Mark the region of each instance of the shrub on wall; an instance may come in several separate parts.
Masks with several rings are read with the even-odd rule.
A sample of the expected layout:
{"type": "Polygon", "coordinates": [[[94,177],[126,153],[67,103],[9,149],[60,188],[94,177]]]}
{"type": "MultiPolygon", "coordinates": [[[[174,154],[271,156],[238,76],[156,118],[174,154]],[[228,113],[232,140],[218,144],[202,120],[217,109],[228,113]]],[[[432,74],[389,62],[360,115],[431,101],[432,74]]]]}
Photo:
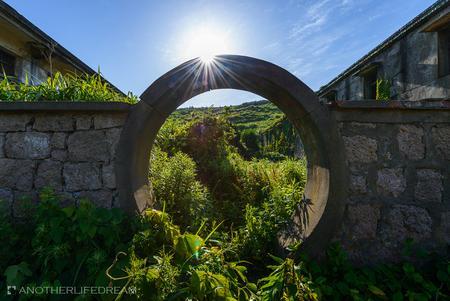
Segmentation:
{"type": "Polygon", "coordinates": [[[0,83],[0,101],[27,101],[31,102],[40,101],[109,101],[131,103],[136,103],[138,99],[130,92],[126,97],[113,89],[101,76],[100,71],[96,74],[92,75],[85,74],[81,75],[73,74],[62,74],[58,72],[44,82],[38,85],[31,85],[27,78],[24,83],[20,83],[4,75],[0,83]]]}

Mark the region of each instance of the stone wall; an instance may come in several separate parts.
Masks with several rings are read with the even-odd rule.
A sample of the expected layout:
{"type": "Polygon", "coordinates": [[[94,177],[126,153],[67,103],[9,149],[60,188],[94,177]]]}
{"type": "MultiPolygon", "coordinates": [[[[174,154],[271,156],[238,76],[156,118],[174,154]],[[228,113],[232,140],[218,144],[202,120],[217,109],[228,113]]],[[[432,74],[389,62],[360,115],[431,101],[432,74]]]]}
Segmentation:
{"type": "Polygon", "coordinates": [[[121,130],[128,113],[128,106],[121,104],[59,104],[32,103],[28,104],[2,104],[0,111],[0,199],[8,204],[15,216],[20,215],[21,202],[26,198],[37,201],[37,196],[40,190],[45,187],[52,187],[66,204],[76,203],[82,198],[90,198],[97,206],[108,207],[113,206],[117,197],[114,170],[114,154],[120,136],[121,130]]]}
{"type": "Polygon", "coordinates": [[[347,103],[343,102],[334,111],[343,140],[349,169],[349,183],[344,220],[335,238],[341,242],[354,261],[366,263],[376,260],[395,260],[401,252],[407,238],[412,239],[422,247],[444,252],[450,241],[450,110],[429,107],[429,109],[409,107],[392,108],[380,105],[376,107],[370,102],[347,103]]]}
{"type": "MultiPolygon", "coordinates": [[[[346,156],[345,164],[349,169],[348,179],[337,179],[346,187],[345,213],[340,227],[336,232],[335,237],[349,253],[353,261],[363,263],[397,259],[406,239],[411,238],[422,247],[444,252],[450,241],[450,102],[385,102],[355,101],[351,102],[338,102],[335,107],[330,107],[344,145],[346,156]]],[[[14,216],[20,216],[20,206],[25,195],[36,201],[40,188],[51,186],[66,204],[73,204],[86,197],[99,206],[110,207],[119,205],[115,177],[115,154],[123,126],[131,107],[124,104],[61,103],[54,104],[36,103],[0,103],[0,200],[9,205],[14,216]]]]}

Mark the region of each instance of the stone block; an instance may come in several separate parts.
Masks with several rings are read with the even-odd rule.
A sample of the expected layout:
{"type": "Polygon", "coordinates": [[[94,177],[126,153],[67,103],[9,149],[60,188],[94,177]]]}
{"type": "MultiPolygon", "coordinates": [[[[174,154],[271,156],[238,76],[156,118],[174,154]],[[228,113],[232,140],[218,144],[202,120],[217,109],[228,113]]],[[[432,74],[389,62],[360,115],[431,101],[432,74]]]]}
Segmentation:
{"type": "Polygon", "coordinates": [[[432,137],[433,143],[440,156],[441,156],[447,160],[450,160],[450,126],[445,126],[441,127],[433,127],[432,130],[432,137]]]}
{"type": "Polygon", "coordinates": [[[385,168],[387,169],[382,169],[378,171],[377,176],[377,190],[381,195],[398,197],[405,190],[406,186],[406,180],[402,168],[385,168]]]}
{"type": "Polygon", "coordinates": [[[93,190],[101,188],[101,178],[100,169],[97,165],[90,163],[65,163],[63,170],[63,176],[65,184],[65,191],[72,191],[93,190]]]}
{"type": "Polygon", "coordinates": [[[53,160],[60,161],[66,161],[68,157],[68,152],[65,150],[56,149],[51,152],[51,157],[53,160]]]}
{"type": "Polygon", "coordinates": [[[417,172],[417,184],[415,188],[415,198],[417,201],[428,202],[441,202],[442,196],[443,187],[442,180],[442,176],[440,172],[436,170],[430,169],[418,169],[417,172]]]}
{"type": "Polygon", "coordinates": [[[367,204],[358,204],[356,205],[349,205],[347,213],[348,214],[348,218],[351,224],[351,239],[354,240],[369,239],[373,239],[376,237],[377,229],[378,222],[380,218],[380,209],[378,206],[367,204]]]}
{"type": "Polygon", "coordinates": [[[83,191],[78,193],[78,199],[87,199],[98,207],[108,208],[112,208],[113,195],[111,191],[107,190],[97,190],[95,191],[83,191]]]}
{"type": "Polygon", "coordinates": [[[351,193],[356,194],[364,194],[367,192],[367,188],[366,177],[364,176],[351,175],[350,178],[350,189],[351,193]]]}
{"type": "Polygon", "coordinates": [[[6,156],[9,158],[28,159],[44,159],[50,157],[50,135],[45,133],[33,132],[19,132],[17,133],[11,133],[7,134],[6,138],[5,149],[6,156]]]}
{"type": "Polygon", "coordinates": [[[115,113],[111,114],[100,114],[95,116],[94,119],[94,125],[95,129],[103,129],[116,127],[120,127],[124,125],[126,120],[127,115],[126,114],[118,113],[115,113]]]}
{"type": "Polygon", "coordinates": [[[114,169],[114,165],[112,164],[108,164],[110,165],[104,165],[102,168],[102,172],[103,186],[107,188],[113,189],[116,188],[116,183],[114,169]]]}
{"type": "Polygon", "coordinates": [[[31,190],[33,183],[33,175],[35,167],[35,163],[30,160],[20,160],[8,159],[4,158],[0,160],[0,187],[4,188],[15,189],[23,191],[27,191],[31,190]]]}
{"type": "Polygon", "coordinates": [[[74,131],[74,123],[71,115],[63,114],[40,114],[35,117],[34,125],[33,126],[34,130],[41,131],[50,131],[54,132],[67,131],[74,131]]]}
{"type": "Polygon", "coordinates": [[[347,159],[349,162],[353,162],[368,163],[377,161],[377,141],[373,139],[363,136],[358,135],[349,137],[344,136],[343,139],[345,147],[347,159]]]}
{"type": "Polygon", "coordinates": [[[45,187],[49,187],[57,191],[62,191],[62,164],[61,162],[46,160],[48,161],[44,161],[38,165],[36,177],[35,182],[35,188],[39,190],[45,187]]]}
{"type": "Polygon", "coordinates": [[[87,115],[83,115],[81,116],[77,116],[76,119],[76,129],[79,130],[88,130],[92,128],[92,123],[93,125],[92,118],[93,120],[92,116],[87,115]]]}
{"type": "Polygon", "coordinates": [[[81,162],[82,161],[87,161],[91,162],[96,161],[102,161],[104,162],[110,160],[110,147],[105,134],[103,131],[82,131],[80,132],[76,132],[70,135],[68,139],[68,143],[69,160],[81,162]]]}
{"type": "Polygon", "coordinates": [[[397,135],[397,140],[400,152],[407,158],[410,160],[419,160],[424,158],[425,154],[425,147],[423,139],[424,133],[423,128],[418,126],[410,125],[402,125],[399,127],[399,131],[397,135]]]}
{"type": "Polygon", "coordinates": [[[28,125],[31,121],[31,115],[23,114],[2,114],[2,116],[0,119],[0,132],[15,131],[25,131],[26,129],[27,123],[28,125]]]}
{"type": "Polygon", "coordinates": [[[66,146],[66,142],[67,134],[65,133],[61,133],[57,132],[52,135],[51,141],[51,145],[52,149],[64,149],[66,146]]]}
{"type": "Polygon", "coordinates": [[[383,238],[387,243],[400,246],[404,240],[408,238],[413,239],[416,243],[430,238],[432,233],[432,220],[428,212],[423,208],[414,206],[398,205],[394,205],[387,214],[385,224],[383,225],[381,233],[383,238]]]}
{"type": "Polygon", "coordinates": [[[109,129],[105,131],[109,145],[111,156],[111,158],[114,158],[119,143],[120,137],[122,130],[121,128],[112,128],[114,129],[109,129]]]}
{"type": "Polygon", "coordinates": [[[71,205],[76,205],[76,200],[72,193],[66,192],[58,192],[57,195],[59,201],[59,205],[62,207],[73,206],[71,205]]]}

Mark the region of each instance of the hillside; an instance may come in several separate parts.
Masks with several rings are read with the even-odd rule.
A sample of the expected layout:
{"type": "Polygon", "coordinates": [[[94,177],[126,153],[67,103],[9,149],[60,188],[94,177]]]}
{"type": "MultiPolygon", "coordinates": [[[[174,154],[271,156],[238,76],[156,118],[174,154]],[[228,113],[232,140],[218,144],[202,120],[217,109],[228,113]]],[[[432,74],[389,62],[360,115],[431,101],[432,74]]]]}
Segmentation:
{"type": "Polygon", "coordinates": [[[261,100],[259,101],[248,102],[239,105],[219,107],[201,107],[197,108],[191,107],[178,109],[170,116],[176,119],[189,120],[200,113],[209,113],[209,114],[226,116],[229,121],[233,124],[235,128],[241,131],[247,129],[252,129],[257,131],[261,131],[271,127],[275,123],[281,120],[285,115],[272,103],[266,100],[261,100]]]}
{"type": "Polygon", "coordinates": [[[247,157],[266,157],[274,159],[279,159],[279,155],[293,157],[301,157],[303,153],[300,139],[291,123],[286,118],[283,112],[278,109],[275,105],[266,100],[260,100],[232,106],[217,107],[183,108],[177,110],[169,117],[172,121],[184,123],[189,121],[202,115],[221,117],[225,117],[231,124],[236,132],[237,139],[242,147],[242,151],[247,154],[247,157]]]}

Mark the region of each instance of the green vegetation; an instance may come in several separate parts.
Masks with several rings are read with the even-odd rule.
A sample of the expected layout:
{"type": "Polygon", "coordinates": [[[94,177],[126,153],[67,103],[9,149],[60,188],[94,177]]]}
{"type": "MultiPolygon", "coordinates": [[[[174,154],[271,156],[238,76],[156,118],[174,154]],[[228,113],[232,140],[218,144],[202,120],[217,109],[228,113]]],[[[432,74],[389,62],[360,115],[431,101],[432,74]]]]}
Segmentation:
{"type": "Polygon", "coordinates": [[[304,257],[297,261],[270,256],[268,268],[256,280],[250,269],[256,264],[243,259],[237,260],[233,259],[236,255],[228,243],[213,238],[219,229],[220,225],[202,235],[202,228],[196,233],[183,231],[173,223],[169,215],[163,211],[148,210],[141,216],[128,217],[116,209],[111,210],[96,208],[87,201],[82,201],[79,206],[61,207],[56,196],[49,189],[41,192],[39,205],[23,202],[22,220],[12,220],[8,212],[2,211],[0,222],[0,238],[2,242],[0,265],[2,272],[0,291],[3,300],[59,300],[61,296],[44,294],[28,295],[7,295],[6,283],[17,288],[72,286],[82,287],[93,286],[118,288],[113,294],[67,296],[63,299],[92,300],[261,300],[267,301],[293,300],[447,300],[450,287],[450,261],[433,257],[426,266],[415,267],[406,261],[396,264],[357,268],[351,265],[338,245],[331,246],[320,264],[304,257]]]}
{"type": "Polygon", "coordinates": [[[239,153],[246,159],[257,158],[267,158],[273,161],[280,160],[290,157],[301,157],[303,154],[303,149],[300,138],[292,124],[288,121],[285,115],[273,104],[266,100],[250,102],[235,106],[200,108],[185,108],[179,109],[170,116],[163,129],[174,132],[174,129],[201,117],[205,116],[221,118],[227,120],[232,128],[235,141],[234,143],[238,148],[239,153]]]}
{"type": "Polygon", "coordinates": [[[15,101],[26,101],[30,102],[45,101],[76,101],[99,102],[113,101],[131,103],[136,103],[138,98],[129,92],[128,96],[124,96],[115,90],[106,82],[102,78],[99,70],[98,74],[92,75],[62,74],[58,72],[44,82],[38,85],[31,85],[27,79],[24,83],[19,83],[14,79],[3,76],[0,82],[0,101],[8,102],[15,101]]]}
{"type": "MultiPolygon", "coordinates": [[[[195,301],[220,300],[260,300],[264,301],[329,300],[442,300],[450,298],[450,260],[429,255],[425,265],[414,266],[405,259],[396,264],[367,267],[352,267],[339,245],[332,245],[319,263],[295,252],[302,241],[295,241],[285,249],[278,240],[279,233],[290,229],[293,212],[306,207],[303,192],[306,181],[306,160],[301,154],[302,146],[293,127],[276,107],[265,101],[224,108],[182,109],[174,113],[161,129],[151,155],[149,175],[159,210],[148,209],[141,216],[127,216],[118,209],[95,208],[88,200],[81,200],[77,206],[62,207],[57,195],[49,189],[42,190],[39,203],[24,200],[13,211],[21,218],[13,220],[9,207],[2,208],[0,219],[0,272],[0,296],[7,300],[60,300],[59,295],[33,294],[8,295],[8,286],[53,288],[62,286],[116,288],[107,294],[63,296],[79,300],[191,300],[195,301]]],[[[96,76],[79,78],[56,75],[44,85],[34,87],[26,84],[14,84],[6,79],[1,82],[0,98],[7,101],[72,100],[118,101],[135,102],[135,97],[121,98],[96,76]]]]}
{"type": "Polygon", "coordinates": [[[390,100],[391,95],[390,94],[391,83],[389,80],[385,79],[377,79],[376,84],[376,100],[390,100]]]}
{"type": "Polygon", "coordinates": [[[194,117],[203,114],[207,114],[210,116],[226,116],[229,121],[240,131],[247,129],[262,130],[269,128],[278,120],[284,118],[284,114],[273,104],[265,99],[260,101],[249,102],[234,106],[216,107],[192,108],[183,108],[179,109],[171,115],[171,119],[180,120],[190,120],[194,117]]]}

